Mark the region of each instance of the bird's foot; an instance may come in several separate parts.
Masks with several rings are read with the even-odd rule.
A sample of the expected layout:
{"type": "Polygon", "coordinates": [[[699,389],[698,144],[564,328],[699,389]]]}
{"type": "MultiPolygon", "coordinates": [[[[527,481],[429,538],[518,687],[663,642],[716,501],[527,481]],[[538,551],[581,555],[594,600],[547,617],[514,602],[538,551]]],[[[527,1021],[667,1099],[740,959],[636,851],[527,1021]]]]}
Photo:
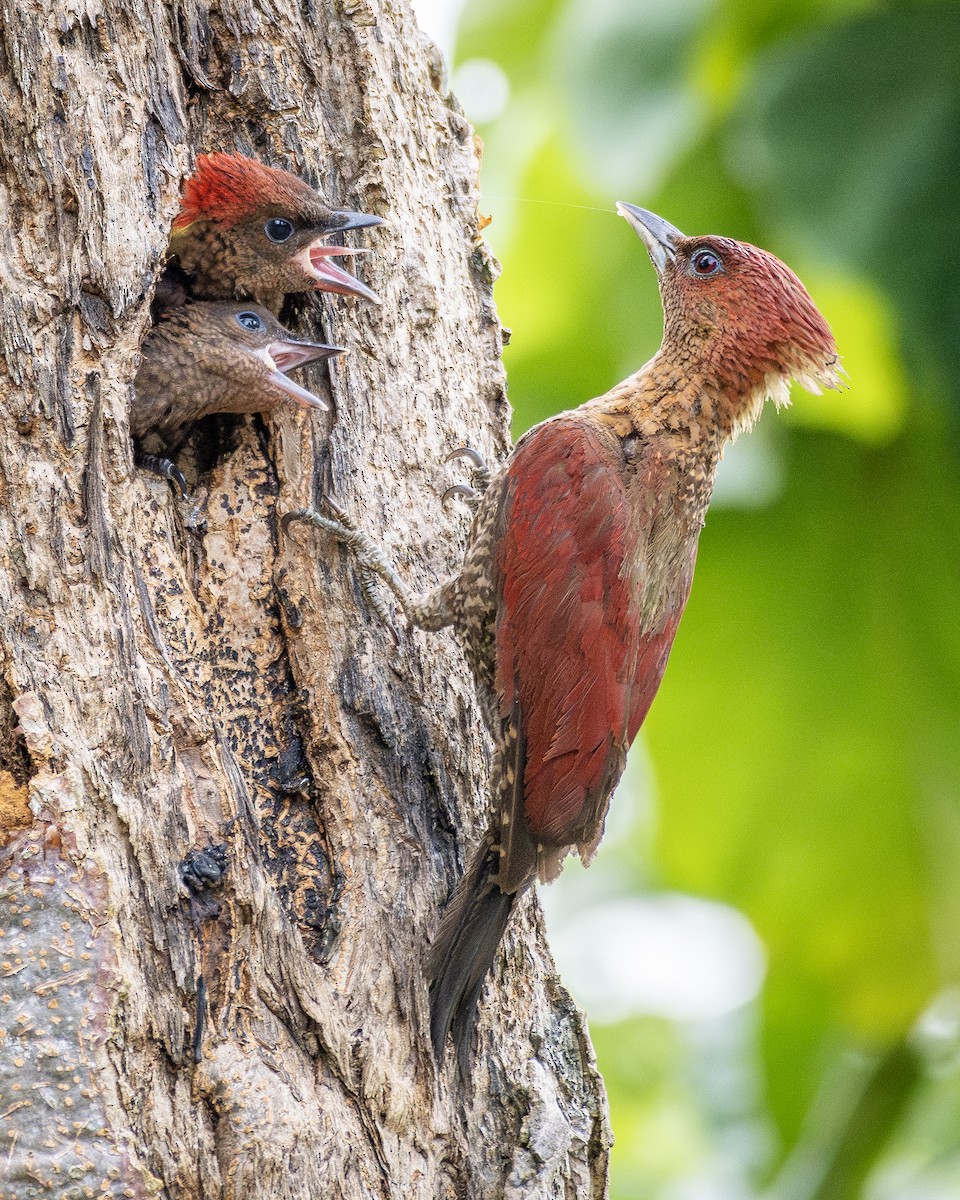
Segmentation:
{"type": "Polygon", "coordinates": [[[311,509],[290,512],[282,518],[281,527],[286,534],[293,522],[302,520],[331,534],[351,550],[356,559],[361,587],[370,606],[390,629],[395,641],[399,640],[390,618],[390,613],[376,585],[378,579],[385,583],[393,594],[409,624],[434,632],[453,623],[457,617],[450,604],[450,586],[456,580],[448,580],[424,593],[414,593],[405,585],[379,546],[366,534],[358,529],[351,517],[328,496],[324,495],[323,506],[332,514],[328,516],[311,509]]]}
{"type": "Polygon", "coordinates": [[[285,514],[281,521],[281,529],[286,534],[293,523],[303,521],[332,535],[352,552],[356,559],[360,586],[368,605],[388,628],[396,642],[398,638],[392,623],[391,613],[377,586],[377,578],[382,579],[401,600],[406,590],[383,551],[368,535],[358,528],[353,518],[325,493],[323,503],[332,515],[327,516],[312,509],[297,510],[285,514]]]}
{"type": "Polygon", "coordinates": [[[463,483],[459,483],[446,488],[441,497],[441,503],[444,508],[449,500],[454,497],[460,497],[470,508],[475,510],[479,502],[480,497],[475,488],[463,483]]]}
{"type": "Polygon", "coordinates": [[[166,479],[172,483],[178,490],[182,498],[187,499],[189,492],[185,477],[173,461],[165,457],[140,452],[136,458],[136,464],[142,469],[166,479]]]}
{"type": "Polygon", "coordinates": [[[456,449],[446,456],[443,462],[448,463],[461,458],[468,460],[472,467],[473,485],[455,484],[445,490],[441,501],[444,506],[451,497],[459,497],[465,501],[471,509],[475,510],[491,482],[492,474],[485,460],[476,450],[469,446],[464,446],[456,449]]]}

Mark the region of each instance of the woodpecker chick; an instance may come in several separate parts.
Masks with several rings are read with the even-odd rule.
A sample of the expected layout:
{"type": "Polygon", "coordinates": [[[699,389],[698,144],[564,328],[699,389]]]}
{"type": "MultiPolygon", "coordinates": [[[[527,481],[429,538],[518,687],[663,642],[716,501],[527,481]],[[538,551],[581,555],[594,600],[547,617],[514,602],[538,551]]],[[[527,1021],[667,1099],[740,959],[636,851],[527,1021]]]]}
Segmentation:
{"type": "Polygon", "coordinates": [[[603,396],[548,420],[526,433],[485,490],[474,518],[462,571],[429,593],[413,597],[374,545],[349,522],[310,512],[298,515],[334,534],[391,587],[409,621],[431,630],[454,624],[464,641],[494,739],[490,826],[444,912],[429,955],[432,1040],[439,1057],[450,1031],[466,1073],[479,996],[517,898],[537,880],[553,880],[571,850],[588,863],[600,840],[612,791],[622,774],[627,752],[657,692],[691,586],[698,541],[723,447],[758,418],[766,398],[785,404],[790,378],[815,391],[838,384],[839,361],[831,331],[796,276],[772,254],[721,236],[686,237],[660,217],[624,203],[618,209],[642,238],[658,274],[665,315],[662,348],[645,366],[603,396]]]}
{"type": "Polygon", "coordinates": [[[143,342],[130,413],[131,433],[147,456],[171,452],[179,446],[192,423],[211,414],[266,412],[291,401],[306,408],[328,410],[328,404],[287,377],[286,372],[313,361],[346,352],[340,348],[298,339],[262,307],[223,302],[185,304],[153,328],[143,342]]]}
{"type": "Polygon", "coordinates": [[[187,279],[191,298],[208,300],[249,298],[277,313],[285,295],[317,290],[356,296],[379,304],[377,294],[333,262],[334,258],[364,252],[325,244],[328,235],[382,224],[382,218],[363,213],[330,209],[315,190],[291,173],[236,154],[217,153],[197,156],[195,173],[186,181],[180,212],[173,222],[169,250],[187,279]]]}

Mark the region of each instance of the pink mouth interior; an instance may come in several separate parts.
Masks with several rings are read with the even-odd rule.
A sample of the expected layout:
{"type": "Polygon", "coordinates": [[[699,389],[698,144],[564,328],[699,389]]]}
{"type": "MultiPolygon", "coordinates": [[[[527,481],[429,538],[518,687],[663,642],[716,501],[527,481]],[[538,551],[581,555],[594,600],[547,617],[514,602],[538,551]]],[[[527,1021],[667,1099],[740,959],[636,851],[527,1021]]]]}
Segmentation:
{"type": "Polygon", "coordinates": [[[269,348],[270,355],[279,371],[285,373],[299,366],[340,352],[337,348],[330,348],[305,345],[301,346],[294,343],[279,341],[271,344],[269,348]]]}
{"type": "Polygon", "coordinates": [[[254,352],[254,356],[262,361],[269,371],[268,380],[277,389],[303,407],[318,409],[325,411],[330,409],[326,401],[310,392],[292,380],[283,372],[309,360],[285,343],[279,342],[254,352]],[[282,366],[279,360],[286,359],[282,366]]]}
{"type": "Polygon", "coordinates": [[[379,303],[379,297],[353,276],[329,260],[333,258],[351,255],[365,252],[345,247],[318,245],[312,245],[309,251],[309,258],[311,266],[326,289],[341,294],[358,295],[379,303]]]}

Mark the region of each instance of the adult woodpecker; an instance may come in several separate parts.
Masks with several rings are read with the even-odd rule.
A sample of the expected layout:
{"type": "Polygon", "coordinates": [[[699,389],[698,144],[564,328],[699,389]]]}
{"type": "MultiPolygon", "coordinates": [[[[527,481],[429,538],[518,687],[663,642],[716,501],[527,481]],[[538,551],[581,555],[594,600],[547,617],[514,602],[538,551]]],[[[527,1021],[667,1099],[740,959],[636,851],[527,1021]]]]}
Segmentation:
{"type": "Polygon", "coordinates": [[[328,235],[382,224],[382,218],[363,213],[330,209],[317,192],[293,174],[237,154],[215,153],[197,155],[195,172],[185,183],[180,212],[173,222],[169,250],[175,265],[184,273],[187,293],[194,299],[208,300],[249,298],[277,313],[285,295],[314,290],[357,296],[379,304],[378,295],[331,260],[363,251],[326,244],[328,235]]]}
{"type": "Polygon", "coordinates": [[[439,1056],[451,1031],[465,1072],[481,988],[518,897],[536,881],[554,879],[571,850],[588,863],[601,837],[610,796],[624,769],[626,754],[656,694],[691,586],[700,531],[724,446],[757,419],[767,398],[786,404],[791,378],[813,391],[838,385],[840,366],[832,333],[798,278],[774,256],[747,244],[716,236],[687,237],[653,213],[621,202],[617,208],[643,240],[658,276],[665,317],[663,343],[652,360],[605,395],[539,424],[522,437],[479,501],[461,572],[423,596],[412,596],[377,549],[330,501],[331,518],[311,511],[288,515],[325,528],[356,552],[366,577],[373,571],[390,585],[410,622],[431,630],[454,624],[463,637],[496,744],[491,779],[492,816],[488,830],[447,906],[430,952],[431,1036],[439,1056]]]}
{"type": "Polygon", "coordinates": [[[341,348],[298,339],[261,306],[231,302],[186,303],[151,329],[143,343],[130,412],[130,429],[150,467],[169,475],[165,460],[153,461],[155,456],[176,451],[192,423],[211,414],[268,412],[289,401],[310,409],[328,410],[328,404],[287,377],[286,372],[310,362],[345,352],[341,348]]]}

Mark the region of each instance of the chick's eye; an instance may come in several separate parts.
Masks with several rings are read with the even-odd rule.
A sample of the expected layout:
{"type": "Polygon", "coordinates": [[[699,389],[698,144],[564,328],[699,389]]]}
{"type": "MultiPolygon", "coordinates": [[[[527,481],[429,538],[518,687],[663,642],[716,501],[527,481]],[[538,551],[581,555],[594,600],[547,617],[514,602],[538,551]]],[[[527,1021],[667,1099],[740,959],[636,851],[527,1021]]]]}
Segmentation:
{"type": "Polygon", "coordinates": [[[720,269],[722,265],[720,258],[715,252],[708,250],[702,250],[693,255],[692,266],[695,274],[703,277],[707,277],[716,274],[720,269]]]}
{"type": "Polygon", "coordinates": [[[279,243],[284,242],[290,238],[294,232],[294,226],[290,221],[284,218],[273,218],[266,223],[264,229],[265,234],[272,242],[279,243]]]}
{"type": "Polygon", "coordinates": [[[263,329],[263,321],[255,312],[248,311],[237,314],[236,319],[237,323],[246,329],[254,331],[259,331],[263,329]]]}

